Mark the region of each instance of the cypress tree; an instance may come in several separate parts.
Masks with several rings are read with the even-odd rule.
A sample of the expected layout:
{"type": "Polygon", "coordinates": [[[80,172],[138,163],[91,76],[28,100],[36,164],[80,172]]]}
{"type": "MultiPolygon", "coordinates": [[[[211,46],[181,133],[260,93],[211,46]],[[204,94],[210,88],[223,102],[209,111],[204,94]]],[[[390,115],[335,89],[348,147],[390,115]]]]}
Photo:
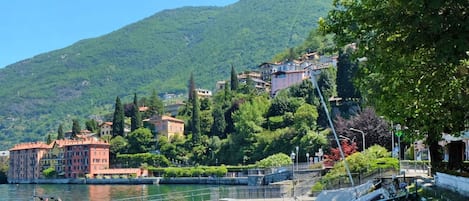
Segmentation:
{"type": "Polygon", "coordinates": [[[225,132],[226,124],[223,110],[222,109],[220,106],[216,106],[213,111],[212,114],[214,121],[212,125],[211,131],[211,135],[214,136],[218,136],[221,138],[225,138],[226,136],[224,132],[225,132]]]}
{"type": "Polygon", "coordinates": [[[48,134],[46,143],[49,144],[52,142],[51,136],[52,135],[48,134]]]}
{"type": "Polygon", "coordinates": [[[195,88],[195,84],[194,79],[192,71],[190,77],[190,78],[188,86],[188,102],[193,102],[193,98],[195,93],[196,93],[195,88]]]}
{"type": "Polygon", "coordinates": [[[57,132],[57,140],[61,140],[64,139],[64,135],[63,126],[64,125],[60,124],[57,132]]]}
{"type": "Polygon", "coordinates": [[[136,93],[135,92],[132,108],[131,125],[131,131],[133,131],[141,127],[142,127],[141,115],[140,114],[139,110],[138,101],[136,93]]]}
{"type": "Polygon", "coordinates": [[[198,144],[200,141],[201,130],[200,123],[201,123],[200,116],[200,108],[198,99],[197,95],[198,94],[193,91],[192,106],[192,113],[191,124],[192,136],[194,144],[198,144]]]}
{"type": "Polygon", "coordinates": [[[360,94],[358,90],[354,87],[353,78],[356,74],[358,70],[358,64],[350,62],[350,55],[352,50],[349,48],[344,51],[340,50],[338,59],[337,68],[336,85],[337,83],[337,92],[338,96],[344,100],[348,100],[354,98],[360,98],[360,94]]]}
{"type": "Polygon", "coordinates": [[[232,91],[237,91],[238,89],[239,82],[238,79],[236,72],[233,65],[231,65],[231,71],[230,86],[232,91]]]}
{"type": "Polygon", "coordinates": [[[119,97],[117,97],[116,100],[115,105],[115,109],[113,118],[112,133],[113,137],[118,136],[123,136],[124,134],[124,111],[123,106],[121,102],[119,97]]]}
{"type": "Polygon", "coordinates": [[[72,120],[73,123],[72,124],[72,132],[71,139],[74,139],[78,137],[76,136],[80,133],[81,129],[79,123],[80,122],[76,119],[72,120]]]}

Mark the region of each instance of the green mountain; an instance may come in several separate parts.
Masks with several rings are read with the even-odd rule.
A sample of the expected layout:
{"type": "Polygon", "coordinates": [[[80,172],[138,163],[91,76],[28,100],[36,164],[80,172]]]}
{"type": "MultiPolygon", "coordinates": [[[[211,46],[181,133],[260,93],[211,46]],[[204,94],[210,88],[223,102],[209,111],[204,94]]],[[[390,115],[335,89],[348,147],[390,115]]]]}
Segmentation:
{"type": "Polygon", "coordinates": [[[66,128],[70,126],[73,118],[85,119],[93,115],[100,115],[104,112],[113,112],[113,105],[116,95],[125,98],[137,93],[140,97],[147,96],[154,89],[161,93],[186,93],[190,72],[193,72],[197,87],[213,89],[217,80],[228,79],[232,64],[238,72],[252,68],[265,61],[269,61],[274,55],[290,47],[294,47],[303,42],[312,29],[316,27],[318,18],[325,15],[331,7],[331,0],[241,0],[237,3],[224,7],[187,7],[171,10],[166,10],[123,28],[100,37],[82,40],[68,47],[46,53],[18,62],[0,70],[0,145],[6,149],[19,142],[44,140],[49,133],[55,134],[59,124],[63,123],[66,128]]]}

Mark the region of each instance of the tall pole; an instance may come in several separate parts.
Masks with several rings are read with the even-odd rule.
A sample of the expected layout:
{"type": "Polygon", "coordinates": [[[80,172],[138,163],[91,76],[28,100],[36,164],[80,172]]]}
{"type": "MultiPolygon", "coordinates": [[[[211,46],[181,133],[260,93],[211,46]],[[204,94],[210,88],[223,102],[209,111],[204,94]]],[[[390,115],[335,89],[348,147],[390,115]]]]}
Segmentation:
{"type": "Polygon", "coordinates": [[[291,156],[290,154],[292,161],[292,183],[293,189],[292,187],[293,194],[292,192],[294,198],[295,196],[295,174],[294,176],[295,166],[294,168],[295,164],[295,158],[296,154],[292,151],[291,156]]]}
{"type": "Polygon", "coordinates": [[[395,147],[394,143],[395,145],[394,140],[394,134],[393,129],[394,131],[393,121],[391,121],[391,127],[390,131],[392,140],[392,150],[391,154],[392,152],[392,157],[394,157],[394,153],[395,147]]]}
{"type": "Polygon", "coordinates": [[[317,83],[316,78],[315,76],[320,74],[320,70],[313,70],[311,67],[312,72],[311,73],[311,79],[317,91],[320,98],[321,103],[328,119],[329,125],[333,133],[340,152],[342,158],[344,163],[344,166],[346,170],[351,183],[351,186],[354,187],[354,182],[351,174],[350,169],[346,160],[345,161],[345,156],[341,145],[336,132],[328,110],[327,105],[326,105],[320,89],[317,83]]]}
{"type": "Polygon", "coordinates": [[[298,172],[298,168],[299,164],[298,162],[299,152],[299,146],[296,146],[296,169],[298,172]]]}

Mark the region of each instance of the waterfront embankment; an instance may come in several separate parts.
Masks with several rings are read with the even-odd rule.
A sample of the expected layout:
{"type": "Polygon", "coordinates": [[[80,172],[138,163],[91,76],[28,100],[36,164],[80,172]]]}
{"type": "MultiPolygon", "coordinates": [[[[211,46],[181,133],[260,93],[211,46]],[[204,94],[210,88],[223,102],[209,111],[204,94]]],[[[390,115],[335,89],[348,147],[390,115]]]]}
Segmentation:
{"type": "Polygon", "coordinates": [[[160,177],[144,177],[142,178],[122,178],[100,179],[77,178],[75,179],[42,179],[20,180],[10,180],[10,183],[23,184],[195,184],[218,185],[248,185],[248,177],[176,177],[172,178],[160,177]]]}

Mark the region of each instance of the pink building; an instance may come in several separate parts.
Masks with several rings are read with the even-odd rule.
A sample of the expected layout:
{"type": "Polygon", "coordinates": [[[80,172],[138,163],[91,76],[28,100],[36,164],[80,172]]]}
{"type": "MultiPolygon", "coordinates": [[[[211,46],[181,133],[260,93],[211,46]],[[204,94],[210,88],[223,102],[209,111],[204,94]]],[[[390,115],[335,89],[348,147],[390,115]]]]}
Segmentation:
{"type": "Polygon", "coordinates": [[[25,143],[15,145],[10,151],[10,156],[8,176],[9,183],[26,183],[34,182],[35,179],[45,178],[43,171],[49,168],[53,168],[56,173],[55,177],[60,178],[71,178],[84,177],[88,174],[93,175],[95,171],[109,168],[109,143],[93,138],[76,140],[56,140],[49,145],[43,142],[25,143]]]}
{"type": "Polygon", "coordinates": [[[42,157],[46,154],[49,149],[49,145],[43,142],[35,142],[31,143],[24,143],[15,145],[10,151],[10,157],[8,175],[8,181],[17,180],[30,180],[39,179],[42,174],[42,170],[40,166],[40,161],[42,157]]]}
{"type": "Polygon", "coordinates": [[[291,71],[278,71],[272,74],[271,83],[271,96],[275,96],[278,91],[289,87],[302,82],[303,80],[308,79],[308,75],[306,71],[307,70],[295,70],[291,71]]]}
{"type": "Polygon", "coordinates": [[[97,140],[93,138],[90,138],[85,140],[66,140],[63,145],[64,149],[64,172],[66,178],[72,178],[83,177],[88,174],[93,175],[95,171],[109,168],[109,152],[110,144],[100,140],[97,140]]]}

